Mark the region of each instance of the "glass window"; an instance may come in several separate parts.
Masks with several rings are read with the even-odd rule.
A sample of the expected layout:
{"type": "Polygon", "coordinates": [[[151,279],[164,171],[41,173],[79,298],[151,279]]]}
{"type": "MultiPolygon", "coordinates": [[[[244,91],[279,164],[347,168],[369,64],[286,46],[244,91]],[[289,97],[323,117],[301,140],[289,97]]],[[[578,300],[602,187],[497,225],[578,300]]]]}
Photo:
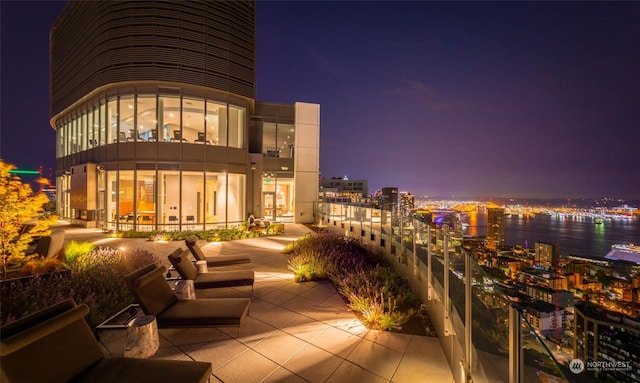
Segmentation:
{"type": "Polygon", "coordinates": [[[244,174],[228,174],[228,186],[226,202],[227,200],[227,221],[233,226],[236,224],[242,224],[245,218],[245,178],[246,178],[244,174]]]}
{"type": "Polygon", "coordinates": [[[157,124],[156,107],[156,100],[155,96],[138,96],[137,101],[137,130],[136,139],[139,139],[143,141],[157,141],[157,132],[156,128],[157,124]]]}
{"type": "Polygon", "coordinates": [[[219,107],[219,115],[218,113],[219,119],[219,141],[221,146],[228,146],[228,109],[226,105],[219,107]]]}
{"type": "Polygon", "coordinates": [[[97,176],[97,189],[96,212],[96,219],[97,227],[102,228],[107,228],[106,221],[108,216],[106,214],[106,183],[106,171],[98,169],[97,176]]]}
{"type": "Polygon", "coordinates": [[[222,140],[221,138],[227,135],[221,135],[221,120],[225,120],[220,115],[226,115],[226,105],[212,102],[208,101],[207,103],[206,118],[205,116],[206,124],[206,143],[214,145],[226,145],[226,140],[222,140]]]}
{"type": "Polygon", "coordinates": [[[78,127],[77,129],[78,123],[78,119],[76,116],[72,121],[72,129],[70,137],[71,141],[71,149],[70,154],[75,154],[78,150],[78,145],[77,147],[78,139],[78,127]]]}
{"type": "Polygon", "coordinates": [[[263,152],[264,156],[269,157],[279,157],[279,153],[278,148],[276,136],[276,124],[264,122],[263,125],[263,152]]]}
{"type": "Polygon", "coordinates": [[[158,114],[159,122],[158,126],[162,128],[159,134],[159,140],[169,142],[174,136],[174,131],[176,130],[180,131],[180,115],[181,117],[180,108],[180,99],[177,97],[160,96],[158,104],[159,112],[158,114]]]}
{"type": "Polygon", "coordinates": [[[114,143],[118,142],[118,100],[114,99],[109,100],[107,115],[107,142],[114,143]]]}
{"type": "Polygon", "coordinates": [[[221,190],[221,185],[225,183],[219,181],[225,175],[222,173],[207,173],[205,179],[205,194],[206,192],[204,211],[204,219],[207,224],[206,229],[214,229],[221,226],[224,227],[225,221],[225,205],[223,200],[222,203],[220,197],[224,194],[221,190]]]}
{"type": "Polygon", "coordinates": [[[182,172],[182,211],[181,221],[184,226],[183,229],[190,230],[194,230],[196,222],[202,222],[201,218],[204,213],[204,174],[201,172],[182,172]]]}
{"type": "Polygon", "coordinates": [[[158,224],[160,229],[169,230],[178,230],[180,213],[179,209],[180,195],[180,173],[177,171],[159,171],[157,187],[158,191],[158,224]]]}
{"type": "Polygon", "coordinates": [[[100,104],[100,118],[99,127],[100,131],[99,138],[99,144],[104,146],[106,142],[108,142],[106,138],[106,131],[107,127],[106,118],[106,106],[104,103],[100,104]]]}
{"type": "Polygon", "coordinates": [[[64,143],[66,124],[61,124],[63,125],[58,126],[56,132],[57,139],[56,158],[60,158],[60,157],[64,156],[64,150],[65,146],[64,143]]]}
{"type": "Polygon", "coordinates": [[[120,229],[128,230],[133,229],[134,215],[134,198],[135,192],[133,175],[133,171],[119,171],[118,194],[118,217],[120,224],[120,229]]]}
{"type": "Polygon", "coordinates": [[[89,125],[93,127],[92,132],[89,143],[89,148],[95,147],[99,145],[100,141],[99,136],[100,138],[100,124],[99,126],[100,118],[100,111],[99,107],[94,107],[93,109],[91,125],[89,125]]]}
{"type": "Polygon", "coordinates": [[[181,142],[180,137],[187,142],[196,142],[196,140],[200,139],[204,141],[204,123],[205,119],[204,110],[204,101],[202,100],[185,98],[183,101],[183,106],[182,113],[183,117],[182,124],[182,136],[179,131],[177,136],[176,132],[172,132],[174,141],[181,142]]]}
{"type": "Polygon", "coordinates": [[[137,171],[136,186],[136,213],[138,226],[140,231],[146,231],[153,230],[156,222],[156,192],[155,171],[137,171]]]}
{"type": "Polygon", "coordinates": [[[87,125],[87,113],[83,113],[79,118],[79,122],[78,143],[78,151],[82,151],[86,150],[87,136],[88,135],[87,130],[88,132],[87,125]]]}
{"type": "Polygon", "coordinates": [[[236,148],[244,148],[245,115],[245,109],[237,107],[231,106],[229,107],[228,142],[228,146],[236,148]]]}
{"type": "Polygon", "coordinates": [[[279,152],[279,156],[283,158],[293,158],[294,148],[294,134],[295,132],[294,125],[288,124],[277,124],[277,131],[276,135],[277,139],[277,145],[279,152]]]}
{"type": "Polygon", "coordinates": [[[131,142],[135,141],[137,134],[136,135],[135,123],[134,119],[135,115],[134,99],[131,95],[126,97],[121,97],[119,105],[119,120],[118,141],[127,141],[131,142]]]}
{"type": "Polygon", "coordinates": [[[107,200],[107,206],[106,216],[109,220],[109,229],[116,229],[116,224],[118,221],[119,213],[117,209],[118,194],[117,183],[117,171],[108,171],[106,177],[105,192],[107,200]]]}

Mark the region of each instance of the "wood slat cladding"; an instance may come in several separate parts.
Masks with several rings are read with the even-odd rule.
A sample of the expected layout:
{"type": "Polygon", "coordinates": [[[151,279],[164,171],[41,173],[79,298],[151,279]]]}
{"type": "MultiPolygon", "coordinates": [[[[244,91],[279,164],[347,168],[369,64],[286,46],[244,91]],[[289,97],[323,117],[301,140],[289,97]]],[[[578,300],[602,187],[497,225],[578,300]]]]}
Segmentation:
{"type": "Polygon", "coordinates": [[[188,84],[208,87],[255,99],[255,1],[82,1],[74,0],[69,2],[51,30],[50,38],[51,80],[51,113],[54,117],[97,88],[111,83],[152,80],[188,84]]]}

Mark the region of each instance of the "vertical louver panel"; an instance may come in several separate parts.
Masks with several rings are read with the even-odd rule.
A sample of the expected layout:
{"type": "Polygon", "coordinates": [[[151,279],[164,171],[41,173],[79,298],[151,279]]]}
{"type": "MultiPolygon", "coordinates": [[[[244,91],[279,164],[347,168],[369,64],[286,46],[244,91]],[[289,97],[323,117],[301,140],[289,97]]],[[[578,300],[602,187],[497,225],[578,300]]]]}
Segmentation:
{"type": "Polygon", "coordinates": [[[112,83],[124,81],[154,81],[173,82],[214,88],[250,98],[255,98],[255,1],[78,1],[74,0],[68,4],[52,29],[50,37],[51,73],[51,114],[56,115],[96,88],[112,83]]]}

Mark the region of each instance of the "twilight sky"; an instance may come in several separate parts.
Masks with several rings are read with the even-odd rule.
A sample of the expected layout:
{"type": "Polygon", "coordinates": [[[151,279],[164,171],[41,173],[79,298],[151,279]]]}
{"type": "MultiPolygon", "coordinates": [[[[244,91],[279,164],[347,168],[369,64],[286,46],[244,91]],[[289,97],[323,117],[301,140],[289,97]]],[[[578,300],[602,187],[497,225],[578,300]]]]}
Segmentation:
{"type": "MultiPolygon", "coordinates": [[[[547,197],[595,197],[640,198],[640,2],[407,2],[259,1],[257,8],[257,92],[259,101],[290,103],[301,101],[321,104],[321,175],[368,180],[371,192],[380,187],[395,186],[418,195],[440,196],[547,197]]],[[[1,94],[0,157],[25,169],[45,166],[45,176],[55,165],[55,133],[49,126],[48,32],[63,3],[56,1],[0,1],[1,29],[1,94]]]]}

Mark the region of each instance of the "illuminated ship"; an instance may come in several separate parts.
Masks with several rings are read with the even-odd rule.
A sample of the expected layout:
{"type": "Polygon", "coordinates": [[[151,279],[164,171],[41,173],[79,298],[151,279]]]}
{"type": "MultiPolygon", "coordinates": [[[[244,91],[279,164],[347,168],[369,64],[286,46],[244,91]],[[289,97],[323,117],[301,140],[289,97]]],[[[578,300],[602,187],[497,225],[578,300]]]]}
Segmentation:
{"type": "Polygon", "coordinates": [[[605,257],[605,259],[616,260],[622,260],[637,263],[635,264],[640,264],[640,246],[633,244],[615,244],[611,246],[611,250],[605,257]]]}

